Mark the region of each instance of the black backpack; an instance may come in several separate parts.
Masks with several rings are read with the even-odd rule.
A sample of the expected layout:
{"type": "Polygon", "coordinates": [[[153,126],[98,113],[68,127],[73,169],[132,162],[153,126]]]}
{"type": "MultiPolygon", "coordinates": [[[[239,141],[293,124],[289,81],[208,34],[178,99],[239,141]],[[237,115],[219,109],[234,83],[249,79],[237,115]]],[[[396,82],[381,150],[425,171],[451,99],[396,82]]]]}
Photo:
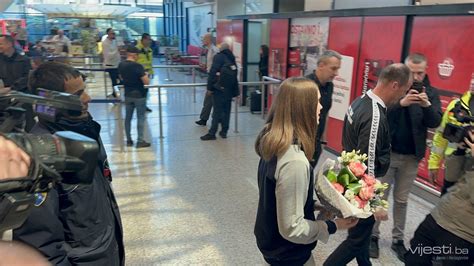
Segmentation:
{"type": "Polygon", "coordinates": [[[223,65],[219,71],[220,75],[217,82],[215,87],[229,96],[234,97],[239,96],[240,92],[238,82],[238,66],[226,58],[226,61],[223,65]]]}

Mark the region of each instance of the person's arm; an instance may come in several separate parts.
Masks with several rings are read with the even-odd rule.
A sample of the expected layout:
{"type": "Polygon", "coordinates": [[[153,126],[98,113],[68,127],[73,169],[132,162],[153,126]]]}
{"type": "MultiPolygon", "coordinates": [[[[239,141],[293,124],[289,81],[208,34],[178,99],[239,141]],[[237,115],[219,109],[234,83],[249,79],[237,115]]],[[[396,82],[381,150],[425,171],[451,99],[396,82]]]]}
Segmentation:
{"type": "Polygon", "coordinates": [[[436,88],[431,87],[429,93],[426,93],[428,100],[431,104],[428,107],[422,108],[423,112],[423,123],[426,127],[431,128],[435,128],[439,126],[441,122],[442,117],[441,104],[438,92],[436,88]]]}
{"type": "Polygon", "coordinates": [[[28,82],[29,74],[31,70],[32,69],[30,60],[23,60],[25,61],[22,61],[20,72],[21,70],[21,77],[14,82],[14,84],[12,84],[12,89],[15,90],[23,92],[27,92],[28,90],[28,82]]]}
{"type": "Polygon", "coordinates": [[[323,221],[312,221],[304,218],[304,208],[308,193],[309,181],[309,165],[302,161],[293,160],[282,166],[278,174],[275,193],[276,199],[278,225],[279,231],[283,238],[291,242],[299,244],[309,244],[319,240],[326,242],[329,237],[328,224],[323,221]]]}
{"type": "Polygon", "coordinates": [[[137,74],[140,78],[144,85],[148,85],[150,84],[150,80],[147,73],[145,71],[144,67],[142,65],[138,64],[137,67],[137,74]]]}
{"type": "Polygon", "coordinates": [[[148,85],[150,84],[150,80],[147,74],[145,73],[141,78],[142,81],[144,85],[148,85]]]}
{"type": "Polygon", "coordinates": [[[211,91],[215,91],[214,85],[217,81],[218,75],[220,70],[225,62],[225,60],[224,55],[220,54],[218,54],[214,56],[212,65],[210,70],[208,74],[207,90],[211,91]]]}
{"type": "Polygon", "coordinates": [[[444,158],[445,153],[448,146],[448,140],[443,137],[443,133],[446,125],[449,121],[451,116],[450,112],[454,107],[458,100],[451,101],[443,115],[441,121],[440,126],[437,128],[432,141],[432,146],[428,162],[428,169],[434,171],[439,170],[441,162],[444,158]]]}

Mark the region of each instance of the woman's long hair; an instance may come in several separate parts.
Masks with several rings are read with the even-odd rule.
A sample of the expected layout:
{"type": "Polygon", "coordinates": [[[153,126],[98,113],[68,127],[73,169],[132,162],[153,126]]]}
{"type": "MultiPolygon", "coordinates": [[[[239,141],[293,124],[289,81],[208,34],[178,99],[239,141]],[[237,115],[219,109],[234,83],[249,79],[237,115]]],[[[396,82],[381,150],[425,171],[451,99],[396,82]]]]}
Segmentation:
{"type": "Polygon", "coordinates": [[[309,161],[313,156],[315,149],[315,142],[318,123],[319,111],[319,90],[315,82],[306,78],[298,77],[300,78],[290,78],[286,80],[280,85],[279,92],[270,110],[266,125],[257,138],[255,145],[255,150],[260,157],[267,161],[271,159],[275,156],[278,157],[285,153],[291,144],[300,144],[309,161]]]}
{"type": "Polygon", "coordinates": [[[260,47],[262,51],[261,57],[268,57],[269,55],[269,47],[266,45],[261,45],[261,47],[260,47]]]}

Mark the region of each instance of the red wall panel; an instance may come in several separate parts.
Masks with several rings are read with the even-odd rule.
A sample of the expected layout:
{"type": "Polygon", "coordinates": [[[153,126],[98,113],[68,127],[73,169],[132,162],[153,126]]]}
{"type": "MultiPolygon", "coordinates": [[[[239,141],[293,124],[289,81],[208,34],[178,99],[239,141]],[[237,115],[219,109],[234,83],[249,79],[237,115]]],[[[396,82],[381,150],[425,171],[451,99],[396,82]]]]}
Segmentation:
{"type": "Polygon", "coordinates": [[[225,37],[228,37],[232,35],[232,20],[217,20],[217,31],[216,42],[217,44],[222,43],[225,39],[225,37]]]}
{"type": "MultiPolygon", "coordinates": [[[[346,18],[331,18],[330,21],[329,31],[328,48],[339,52],[344,55],[353,57],[354,61],[352,87],[352,94],[354,95],[356,83],[357,60],[359,55],[359,44],[362,26],[362,17],[348,17],[346,18]]],[[[342,135],[343,121],[329,117],[327,123],[327,128],[326,139],[328,143],[328,147],[337,151],[342,151],[342,135]]],[[[351,101],[354,99],[351,96],[351,101]]]]}

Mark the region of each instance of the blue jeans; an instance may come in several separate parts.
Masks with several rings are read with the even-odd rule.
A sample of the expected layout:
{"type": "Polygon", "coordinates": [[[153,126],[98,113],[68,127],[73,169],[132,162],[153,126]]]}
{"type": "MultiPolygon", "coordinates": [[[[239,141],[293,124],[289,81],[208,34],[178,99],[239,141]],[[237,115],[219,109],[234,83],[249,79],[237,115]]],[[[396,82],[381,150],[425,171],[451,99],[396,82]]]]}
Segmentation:
{"type": "Polygon", "coordinates": [[[125,121],[125,129],[126,133],[127,141],[132,141],[131,134],[131,122],[133,114],[135,107],[137,110],[137,131],[138,135],[137,142],[144,141],[144,126],[145,122],[146,102],[146,98],[137,98],[125,97],[126,112],[125,121]]]}

